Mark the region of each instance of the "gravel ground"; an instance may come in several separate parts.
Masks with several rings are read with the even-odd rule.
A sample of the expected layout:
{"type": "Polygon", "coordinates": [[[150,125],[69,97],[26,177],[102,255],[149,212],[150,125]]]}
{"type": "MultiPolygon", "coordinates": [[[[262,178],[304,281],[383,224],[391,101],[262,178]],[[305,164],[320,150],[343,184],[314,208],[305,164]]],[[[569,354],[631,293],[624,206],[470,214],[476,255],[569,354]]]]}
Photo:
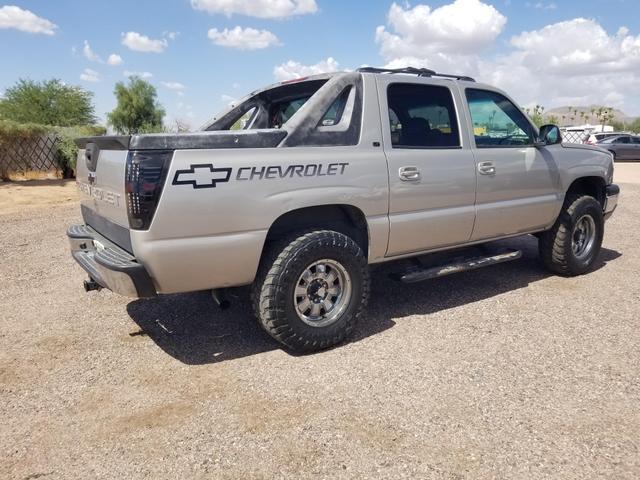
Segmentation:
{"type": "MultiPolygon", "coordinates": [[[[319,354],[299,356],[285,352],[257,327],[241,292],[230,311],[218,312],[205,292],[131,301],[104,291],[85,294],[82,288],[83,271],[71,261],[64,232],[68,223],[80,221],[74,199],[60,206],[41,208],[25,203],[24,209],[0,212],[0,478],[22,479],[95,478],[391,478],[482,479],[486,478],[633,479],[640,478],[640,215],[640,184],[627,183],[619,176],[624,198],[608,226],[601,259],[595,272],[572,280],[549,275],[539,264],[533,237],[504,242],[525,250],[519,261],[407,287],[386,278],[393,265],[375,271],[370,312],[351,343],[319,354]]],[[[640,165],[624,166],[637,180],[640,165]]]]}

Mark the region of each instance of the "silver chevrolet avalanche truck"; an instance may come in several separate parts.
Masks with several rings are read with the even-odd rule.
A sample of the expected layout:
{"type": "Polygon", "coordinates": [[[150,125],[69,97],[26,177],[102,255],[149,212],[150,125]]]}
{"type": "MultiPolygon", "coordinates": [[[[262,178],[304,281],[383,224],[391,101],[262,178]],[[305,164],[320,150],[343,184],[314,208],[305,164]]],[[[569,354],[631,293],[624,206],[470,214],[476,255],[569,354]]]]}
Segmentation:
{"type": "Polygon", "coordinates": [[[92,137],[78,140],[77,176],[84,224],[67,229],[73,257],[89,275],[86,290],[105,288],[133,298],[210,289],[221,307],[227,304],[224,293],[227,288],[251,285],[252,304],[260,324],[273,337],[293,350],[314,351],[335,345],[347,338],[364,312],[369,291],[369,265],[405,258],[413,260],[394,277],[403,282],[413,282],[515,259],[522,253],[516,250],[491,250],[493,240],[528,234],[538,237],[541,261],[556,274],[571,276],[588,272],[600,252],[605,221],[615,210],[620,189],[613,183],[613,161],[610,153],[593,146],[564,144],[557,126],[545,125],[539,131],[506,93],[468,78],[409,67],[401,69],[363,68],[355,72],[324,74],[281,83],[253,92],[196,133],[92,137]],[[434,256],[441,259],[436,265],[423,260],[434,256]]]}

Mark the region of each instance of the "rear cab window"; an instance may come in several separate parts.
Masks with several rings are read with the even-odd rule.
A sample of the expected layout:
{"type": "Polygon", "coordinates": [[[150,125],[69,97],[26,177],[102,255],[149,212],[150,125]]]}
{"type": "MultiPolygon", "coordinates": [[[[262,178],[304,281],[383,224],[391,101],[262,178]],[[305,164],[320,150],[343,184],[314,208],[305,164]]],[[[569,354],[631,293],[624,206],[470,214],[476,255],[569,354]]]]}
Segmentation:
{"type": "MultiPolygon", "coordinates": [[[[203,129],[208,131],[237,130],[279,129],[284,127],[318,92],[330,79],[318,79],[316,80],[298,80],[282,84],[256,93],[246,98],[221,117],[203,129]]],[[[320,115],[308,113],[309,118],[313,118],[313,125],[305,126],[302,130],[297,126],[297,131],[291,132],[287,138],[287,146],[298,145],[321,146],[350,146],[357,145],[359,141],[362,117],[362,86],[360,78],[344,86],[329,99],[328,103],[322,102],[320,108],[324,109],[320,115]],[[300,133],[304,129],[304,136],[300,133]]]]}
{"type": "Polygon", "coordinates": [[[255,94],[245,99],[222,117],[214,121],[203,129],[209,131],[232,130],[240,129],[244,130],[280,128],[326,83],[328,79],[320,79],[281,84],[255,94]]]}

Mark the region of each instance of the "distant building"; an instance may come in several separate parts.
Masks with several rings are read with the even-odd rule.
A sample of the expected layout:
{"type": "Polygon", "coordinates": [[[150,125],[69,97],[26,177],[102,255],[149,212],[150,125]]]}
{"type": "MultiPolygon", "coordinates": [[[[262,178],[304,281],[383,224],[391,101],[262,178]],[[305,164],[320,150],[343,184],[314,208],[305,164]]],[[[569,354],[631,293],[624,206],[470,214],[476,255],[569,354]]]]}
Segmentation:
{"type": "Polygon", "coordinates": [[[560,127],[560,131],[575,132],[602,133],[613,132],[614,130],[613,126],[607,125],[597,124],[599,125],[583,124],[585,125],[560,127]]]}

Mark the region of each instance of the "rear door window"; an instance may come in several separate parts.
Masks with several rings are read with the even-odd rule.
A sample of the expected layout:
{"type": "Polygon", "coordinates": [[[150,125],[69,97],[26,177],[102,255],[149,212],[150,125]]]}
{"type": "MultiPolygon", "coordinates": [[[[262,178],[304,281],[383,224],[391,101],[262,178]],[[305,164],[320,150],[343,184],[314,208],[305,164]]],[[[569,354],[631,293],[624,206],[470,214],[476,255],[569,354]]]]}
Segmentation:
{"type": "Polygon", "coordinates": [[[395,83],[388,86],[387,94],[390,130],[393,148],[456,148],[461,146],[457,118],[450,88],[440,86],[404,83],[395,83]]]}

